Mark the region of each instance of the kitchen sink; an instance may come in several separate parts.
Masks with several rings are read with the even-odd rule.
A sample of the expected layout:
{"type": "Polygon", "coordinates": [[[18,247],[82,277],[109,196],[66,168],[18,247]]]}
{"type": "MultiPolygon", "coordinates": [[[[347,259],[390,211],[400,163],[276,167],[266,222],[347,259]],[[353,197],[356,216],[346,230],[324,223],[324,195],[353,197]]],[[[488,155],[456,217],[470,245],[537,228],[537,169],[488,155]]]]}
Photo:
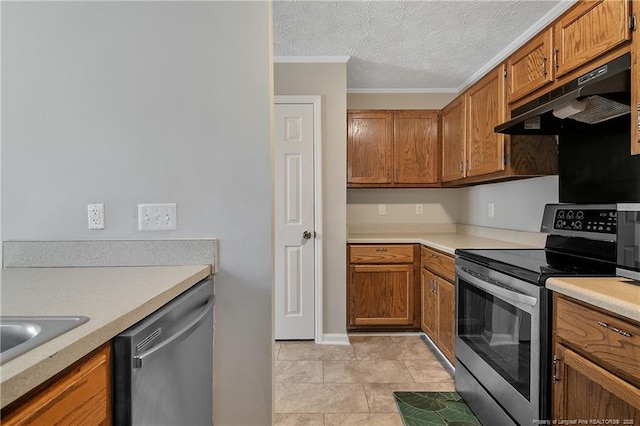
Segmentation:
{"type": "Polygon", "coordinates": [[[58,336],[63,334],[89,320],[89,318],[84,316],[54,316],[50,317],[42,316],[35,316],[31,317],[21,316],[2,316],[0,319],[0,365],[23,354],[58,336]]]}

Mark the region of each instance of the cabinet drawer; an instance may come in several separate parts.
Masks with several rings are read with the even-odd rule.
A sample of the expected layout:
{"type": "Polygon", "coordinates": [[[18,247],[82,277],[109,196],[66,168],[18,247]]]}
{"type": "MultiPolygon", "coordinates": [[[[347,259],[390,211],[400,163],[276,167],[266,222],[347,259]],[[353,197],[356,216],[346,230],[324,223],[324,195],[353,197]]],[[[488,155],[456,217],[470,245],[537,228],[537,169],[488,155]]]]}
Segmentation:
{"type": "Polygon", "coordinates": [[[640,327],[629,322],[614,317],[595,309],[556,296],[556,329],[557,337],[562,339],[572,346],[590,356],[605,367],[629,380],[637,386],[640,385],[640,327]]]}
{"type": "Polygon", "coordinates": [[[2,425],[46,425],[63,424],[106,425],[111,424],[111,396],[110,343],[107,343],[75,365],[71,367],[57,378],[23,402],[13,405],[9,409],[2,412],[2,425]]]}
{"type": "Polygon", "coordinates": [[[455,259],[449,255],[433,250],[422,245],[421,250],[421,258],[422,266],[452,282],[455,280],[455,259]]]}
{"type": "Polygon", "coordinates": [[[413,263],[413,254],[414,250],[413,245],[350,245],[350,263],[361,264],[377,264],[400,263],[413,263]]]}

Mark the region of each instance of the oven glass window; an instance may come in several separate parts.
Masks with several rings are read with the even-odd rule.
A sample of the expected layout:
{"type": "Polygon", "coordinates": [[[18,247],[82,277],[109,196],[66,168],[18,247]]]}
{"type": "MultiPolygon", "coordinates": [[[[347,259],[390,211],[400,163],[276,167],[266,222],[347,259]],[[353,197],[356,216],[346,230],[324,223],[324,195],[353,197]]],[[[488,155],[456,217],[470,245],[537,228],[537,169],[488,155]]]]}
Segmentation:
{"type": "Polygon", "coordinates": [[[458,281],[459,289],[458,312],[457,316],[458,336],[479,356],[528,400],[530,400],[531,323],[531,318],[530,314],[521,310],[516,307],[477,288],[460,279],[458,281]]]}

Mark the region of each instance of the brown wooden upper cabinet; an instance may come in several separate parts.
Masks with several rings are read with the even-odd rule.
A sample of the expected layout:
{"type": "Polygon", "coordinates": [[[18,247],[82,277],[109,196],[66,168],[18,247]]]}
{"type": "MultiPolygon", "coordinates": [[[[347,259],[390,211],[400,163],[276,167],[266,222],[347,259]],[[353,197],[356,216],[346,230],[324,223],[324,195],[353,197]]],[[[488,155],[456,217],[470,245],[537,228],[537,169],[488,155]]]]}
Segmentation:
{"type": "Polygon", "coordinates": [[[372,112],[348,112],[347,165],[348,176],[346,181],[350,184],[387,184],[392,182],[391,171],[393,163],[392,153],[393,149],[393,114],[388,112],[372,112]]]}
{"type": "Polygon", "coordinates": [[[470,177],[498,172],[504,169],[505,161],[504,155],[505,135],[494,132],[494,127],[506,121],[505,77],[504,79],[505,66],[503,64],[488,74],[475,84],[466,92],[468,113],[466,155],[466,176],[470,177]]]}
{"type": "Polygon", "coordinates": [[[348,135],[347,140],[347,182],[349,187],[391,187],[414,186],[438,186],[438,111],[428,110],[407,110],[405,111],[348,111],[347,118],[348,135]]]}
{"type": "Polygon", "coordinates": [[[456,99],[442,110],[441,115],[442,155],[442,163],[441,182],[448,182],[458,180],[465,177],[465,164],[466,118],[466,97],[463,95],[456,99]]]}
{"type": "MultiPolygon", "coordinates": [[[[632,79],[631,84],[631,138],[631,152],[634,156],[640,154],[640,34],[637,29],[633,39],[631,55],[632,59],[631,72],[632,79]]],[[[636,19],[640,19],[640,0],[633,1],[633,9],[636,19]]]]}
{"type": "Polygon", "coordinates": [[[555,74],[557,78],[573,70],[631,39],[631,32],[629,21],[631,14],[630,0],[584,0],[579,2],[555,22],[553,29],[553,36],[555,40],[554,60],[555,74]]]}
{"type": "Polygon", "coordinates": [[[494,70],[443,109],[441,113],[442,157],[441,181],[444,186],[456,186],[553,174],[557,174],[557,146],[554,136],[507,136],[493,132],[494,127],[506,120],[505,75],[505,64],[494,70]]]}
{"type": "Polygon", "coordinates": [[[510,57],[507,62],[507,89],[509,102],[514,102],[542,87],[554,81],[555,75],[555,69],[552,60],[554,56],[553,37],[553,32],[552,28],[548,28],[526,44],[510,57]]]}

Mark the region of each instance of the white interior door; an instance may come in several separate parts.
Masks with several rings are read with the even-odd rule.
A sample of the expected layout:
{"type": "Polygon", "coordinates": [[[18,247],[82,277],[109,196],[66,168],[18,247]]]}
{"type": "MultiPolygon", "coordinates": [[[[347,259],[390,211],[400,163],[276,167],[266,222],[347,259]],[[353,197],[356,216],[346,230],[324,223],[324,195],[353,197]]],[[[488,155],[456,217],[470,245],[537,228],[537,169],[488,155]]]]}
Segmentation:
{"type": "Polygon", "coordinates": [[[310,104],[275,104],[275,115],[274,172],[275,234],[275,338],[280,340],[293,339],[314,339],[315,316],[314,285],[315,234],[314,217],[314,106],[310,104]]]}

